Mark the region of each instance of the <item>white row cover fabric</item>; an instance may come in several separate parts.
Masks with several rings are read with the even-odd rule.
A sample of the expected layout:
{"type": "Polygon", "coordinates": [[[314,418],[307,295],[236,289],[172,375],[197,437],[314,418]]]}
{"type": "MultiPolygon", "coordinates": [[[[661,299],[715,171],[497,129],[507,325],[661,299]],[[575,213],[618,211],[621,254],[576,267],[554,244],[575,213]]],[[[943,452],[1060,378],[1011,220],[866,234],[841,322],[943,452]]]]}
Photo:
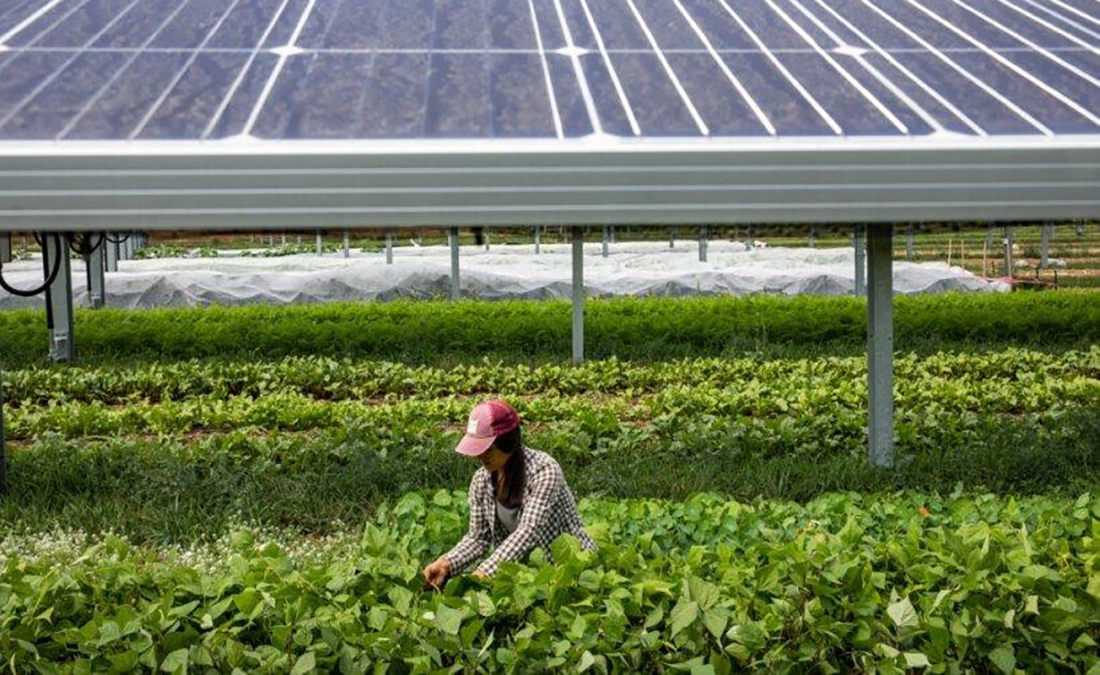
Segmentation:
{"type": "MultiPolygon", "coordinates": [[[[394,249],[394,264],[386,265],[385,254],[353,250],[347,260],[340,251],[320,257],[310,254],[275,257],[244,257],[232,251],[217,258],[178,258],[120,261],[118,273],[107,273],[107,305],[128,308],[176,306],[267,304],[447,297],[450,280],[450,254],[447,246],[403,246],[394,249]]],[[[589,297],[776,294],[844,295],[853,293],[855,277],[853,248],[747,248],[740,242],[710,241],[708,262],[699,262],[696,240],[680,240],[671,250],[667,242],[611,243],[608,258],[601,257],[601,242],[586,243],[584,286],[589,297]]],[[[502,299],[571,298],[570,244],[542,244],[537,256],[532,245],[493,245],[490,251],[468,245],[461,248],[461,285],[463,298],[502,299]]],[[[894,293],[906,294],[957,291],[993,292],[1010,290],[1006,283],[981,279],[958,267],[939,263],[894,262],[894,293]]],[[[5,279],[18,286],[41,284],[41,261],[33,260],[4,265],[5,279]]],[[[88,304],[83,263],[73,260],[74,299],[77,304],[88,304]]],[[[0,309],[42,305],[42,298],[20,299],[0,291],[0,309]]]]}

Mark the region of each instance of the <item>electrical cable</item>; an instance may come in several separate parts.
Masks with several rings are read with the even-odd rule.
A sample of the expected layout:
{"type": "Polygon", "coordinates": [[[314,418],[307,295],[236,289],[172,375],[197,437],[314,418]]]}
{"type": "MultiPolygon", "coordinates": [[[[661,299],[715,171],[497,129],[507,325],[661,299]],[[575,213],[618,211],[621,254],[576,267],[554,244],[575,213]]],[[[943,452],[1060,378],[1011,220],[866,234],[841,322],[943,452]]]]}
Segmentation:
{"type": "MultiPolygon", "coordinates": [[[[3,266],[0,262],[0,287],[10,294],[20,297],[33,297],[46,291],[55,280],[60,270],[61,264],[61,259],[59,255],[53,264],[52,271],[49,265],[49,258],[47,248],[36,232],[34,236],[36,241],[42,246],[45,283],[36,289],[22,289],[14,288],[4,280],[2,270],[3,266]]],[[[65,251],[61,238],[59,233],[51,233],[45,236],[54,237],[58,251],[65,251]]]]}

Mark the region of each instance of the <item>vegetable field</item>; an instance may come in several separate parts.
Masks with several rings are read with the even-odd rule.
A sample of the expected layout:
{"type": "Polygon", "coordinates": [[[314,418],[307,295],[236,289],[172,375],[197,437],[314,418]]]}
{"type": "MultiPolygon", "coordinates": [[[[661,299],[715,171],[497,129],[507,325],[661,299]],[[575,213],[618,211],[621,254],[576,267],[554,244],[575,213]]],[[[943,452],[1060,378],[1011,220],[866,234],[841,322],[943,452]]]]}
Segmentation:
{"type": "Polygon", "coordinates": [[[11,672],[666,672],[1100,672],[1100,302],[1088,291],[898,298],[895,385],[897,469],[883,474],[866,462],[865,308],[854,298],[631,300],[590,303],[590,362],[567,366],[569,307],[561,303],[410,303],[406,304],[77,313],[80,358],[68,367],[47,364],[42,316],[21,310],[0,315],[10,493],[0,501],[0,655],[11,672]],[[457,576],[442,593],[422,591],[420,569],[459,540],[466,526],[466,489],[476,464],[453,453],[472,404],[495,395],[511,400],[524,420],[526,441],[559,461],[599,550],[585,553],[568,537],[483,581],[457,576]]]}

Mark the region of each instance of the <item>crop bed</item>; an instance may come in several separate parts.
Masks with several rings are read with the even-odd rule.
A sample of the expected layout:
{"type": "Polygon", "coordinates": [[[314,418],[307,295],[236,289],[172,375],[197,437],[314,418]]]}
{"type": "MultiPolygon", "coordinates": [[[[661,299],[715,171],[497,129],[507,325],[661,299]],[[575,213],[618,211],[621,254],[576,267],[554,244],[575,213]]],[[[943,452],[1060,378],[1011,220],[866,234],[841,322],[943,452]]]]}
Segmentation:
{"type": "Polygon", "coordinates": [[[527,565],[505,564],[490,584],[459,577],[440,595],[420,591],[419,567],[463,534],[465,493],[442,491],[426,495],[414,493],[382,508],[364,529],[329,538],[302,552],[301,545],[241,530],[203,548],[162,550],[135,546],[112,534],[96,540],[55,535],[55,545],[8,538],[0,547],[0,652],[14,671],[57,668],[75,672],[142,669],[366,672],[380,666],[410,672],[494,670],[517,673],[571,666],[595,672],[781,670],[838,670],[1023,672],[1090,671],[1098,667],[1096,641],[1100,634],[1100,575],[1096,574],[1100,500],[1086,493],[1075,499],[938,496],[907,492],[878,498],[838,493],[805,504],[726,501],[705,493],[683,502],[584,500],[581,513],[600,548],[596,553],[581,552],[567,537],[554,543],[551,559],[536,553],[527,565]]]}

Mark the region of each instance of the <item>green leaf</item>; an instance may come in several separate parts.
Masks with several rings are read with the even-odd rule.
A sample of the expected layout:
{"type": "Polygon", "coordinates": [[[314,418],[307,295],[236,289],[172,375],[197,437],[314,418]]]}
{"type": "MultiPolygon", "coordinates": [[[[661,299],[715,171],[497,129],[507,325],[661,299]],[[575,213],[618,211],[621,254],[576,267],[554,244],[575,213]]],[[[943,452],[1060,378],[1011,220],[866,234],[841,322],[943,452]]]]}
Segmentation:
{"type": "Polygon", "coordinates": [[[188,661],[189,650],[186,648],[181,648],[169,653],[165,658],[160,667],[161,671],[173,673],[178,671],[182,671],[186,669],[188,661]]]}
{"type": "Polygon", "coordinates": [[[720,639],[724,633],[728,620],[729,613],[724,607],[714,607],[704,612],[704,622],[709,632],[713,635],[715,639],[720,639]]]}
{"type": "Polygon", "coordinates": [[[993,650],[989,654],[989,660],[1003,673],[1010,675],[1014,672],[1016,661],[1014,650],[1011,645],[1004,645],[993,650]]]}
{"type": "Polygon", "coordinates": [[[435,625],[444,632],[451,635],[457,635],[461,626],[461,624],[466,615],[465,609],[453,609],[441,603],[435,612],[435,625]]]}
{"type": "Polygon", "coordinates": [[[925,654],[918,652],[904,652],[904,658],[908,667],[913,668],[926,668],[930,667],[930,662],[925,654]]]}
{"type": "Polygon", "coordinates": [[[240,612],[246,615],[250,615],[255,607],[260,601],[261,597],[258,591],[252,588],[248,588],[234,596],[234,603],[240,612]]]}
{"type": "Polygon", "coordinates": [[[132,649],[123,653],[109,654],[107,657],[111,664],[113,670],[117,672],[128,672],[136,668],[141,654],[137,651],[132,649]]]}
{"type": "Polygon", "coordinates": [[[316,660],[313,652],[307,652],[298,658],[291,671],[291,675],[303,675],[312,671],[316,666],[316,660]]]}
{"type": "Polygon", "coordinates": [[[698,604],[694,601],[689,601],[681,599],[673,609],[670,615],[670,624],[671,636],[674,637],[680,632],[694,622],[698,615],[698,604]]]}
{"type": "Polygon", "coordinates": [[[903,597],[902,599],[888,606],[887,612],[890,617],[899,628],[913,627],[914,628],[919,626],[919,619],[912,605],[907,597],[903,597]]]}
{"type": "Polygon", "coordinates": [[[650,628],[660,623],[664,617],[664,610],[662,606],[658,606],[649,612],[645,620],[644,625],[645,628],[650,628]]]}
{"type": "Polygon", "coordinates": [[[595,658],[587,649],[582,655],[578,665],[578,672],[582,673],[586,671],[595,664],[595,658]]]}

